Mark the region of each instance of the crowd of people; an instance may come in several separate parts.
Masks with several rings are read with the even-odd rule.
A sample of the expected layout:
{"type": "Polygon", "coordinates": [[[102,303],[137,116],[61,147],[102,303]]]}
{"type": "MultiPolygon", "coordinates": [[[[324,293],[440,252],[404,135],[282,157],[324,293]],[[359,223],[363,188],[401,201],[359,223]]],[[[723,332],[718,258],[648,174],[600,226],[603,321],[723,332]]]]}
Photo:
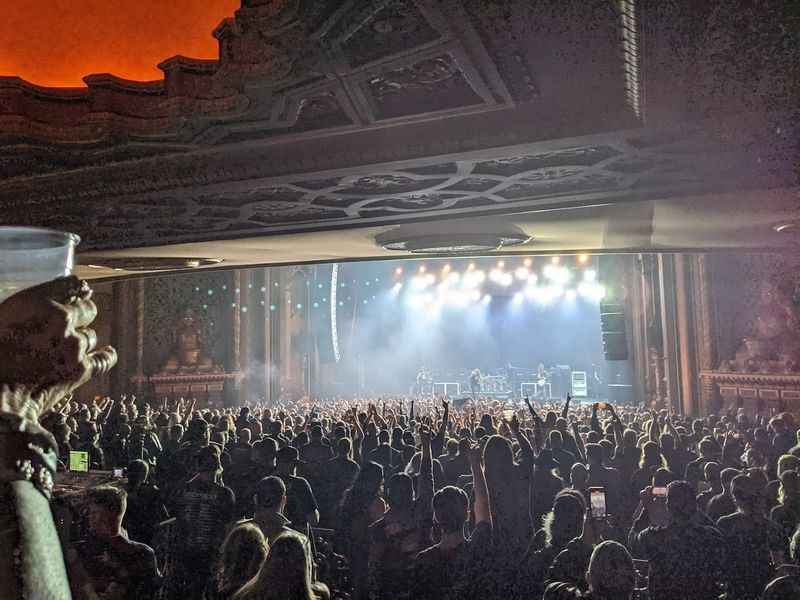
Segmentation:
{"type": "Polygon", "coordinates": [[[351,596],[354,600],[470,598],[616,599],[648,596],[651,600],[800,598],[800,437],[792,414],[746,416],[744,409],[702,419],[609,404],[511,405],[479,397],[457,410],[444,398],[342,400],[316,405],[307,399],[277,405],[205,410],[192,401],[163,402],[157,406],[126,397],[98,399],[87,406],[69,400],[41,417],[41,423],[56,437],[64,469],[71,449],[87,451],[93,469],[126,468],[125,485],[91,488],[86,497],[89,535],[67,553],[74,586],[92,589],[101,598],[169,597],[173,598],[309,600],[351,596]],[[156,557],[153,547],[165,521],[176,528],[168,562],[156,557]],[[331,552],[325,557],[316,544],[318,531],[330,533],[331,552]]]}
{"type": "Polygon", "coordinates": [[[89,327],[97,312],[86,283],[70,276],[22,291],[0,304],[0,482],[0,598],[278,600],[527,599],[776,600],[800,598],[800,428],[790,411],[771,413],[760,403],[754,416],[740,407],[704,418],[609,404],[511,405],[480,397],[454,408],[446,398],[390,398],[315,404],[310,400],[211,410],[189,401],[151,403],[133,397],[78,403],[69,395],[93,375],[108,372],[117,358],[112,348],[96,348],[97,336],[89,327]],[[70,520],[49,501],[61,499],[52,479],[70,463],[75,451],[95,470],[116,470],[125,477],[83,490],[70,505],[76,512],[70,520]],[[74,529],[57,529],[51,513],[60,524],[75,521],[74,529]]]}

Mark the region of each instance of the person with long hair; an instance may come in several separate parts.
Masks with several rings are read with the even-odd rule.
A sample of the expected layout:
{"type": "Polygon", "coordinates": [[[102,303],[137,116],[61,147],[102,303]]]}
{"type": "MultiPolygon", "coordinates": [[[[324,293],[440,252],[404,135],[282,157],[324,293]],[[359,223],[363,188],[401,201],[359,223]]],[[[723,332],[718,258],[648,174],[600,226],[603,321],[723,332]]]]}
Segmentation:
{"type": "Polygon", "coordinates": [[[634,473],[631,479],[631,494],[633,498],[638,498],[641,491],[646,487],[651,484],[652,477],[656,470],[667,466],[657,443],[652,441],[648,441],[642,446],[641,458],[639,463],[639,467],[634,473]]]}
{"type": "Polygon", "coordinates": [[[535,538],[542,539],[543,546],[539,548],[531,547],[521,562],[517,577],[515,598],[542,598],[547,570],[555,558],[571,540],[581,535],[586,506],[583,496],[575,490],[563,490],[557,495],[550,511],[544,516],[542,529],[535,538]]]}
{"type": "Polygon", "coordinates": [[[293,533],[284,533],[277,537],[270,547],[265,561],[256,575],[233,596],[233,600],[317,600],[313,588],[311,558],[301,536],[293,533]]]}
{"type": "Polygon", "coordinates": [[[362,467],[353,485],[346,491],[340,508],[337,526],[337,541],[340,552],[349,560],[355,600],[363,600],[368,594],[369,526],[383,516],[386,511],[386,505],[382,497],[383,479],[383,468],[375,462],[365,462],[362,467]]]}
{"type": "Polygon", "coordinates": [[[221,548],[212,579],[205,593],[204,600],[229,600],[248,582],[258,573],[267,556],[268,547],[266,539],[258,526],[250,523],[245,523],[234,528],[229,532],[221,548]]]}

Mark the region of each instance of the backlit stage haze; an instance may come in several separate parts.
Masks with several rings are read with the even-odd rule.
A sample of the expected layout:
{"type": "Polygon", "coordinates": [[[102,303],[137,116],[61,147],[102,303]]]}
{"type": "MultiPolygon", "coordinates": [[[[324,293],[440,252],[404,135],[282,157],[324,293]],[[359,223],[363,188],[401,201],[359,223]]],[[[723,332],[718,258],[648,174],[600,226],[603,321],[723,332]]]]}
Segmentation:
{"type": "Polygon", "coordinates": [[[430,393],[464,397],[473,392],[505,400],[529,396],[538,400],[563,399],[567,392],[581,400],[608,398],[608,384],[629,384],[628,361],[605,361],[601,333],[600,303],[613,289],[600,279],[597,258],[584,255],[572,256],[417,260],[342,264],[328,267],[330,278],[310,295],[314,347],[308,351],[334,358],[335,369],[314,387],[320,396],[365,396],[430,393]],[[475,368],[480,371],[480,379],[469,377],[475,368]]]}

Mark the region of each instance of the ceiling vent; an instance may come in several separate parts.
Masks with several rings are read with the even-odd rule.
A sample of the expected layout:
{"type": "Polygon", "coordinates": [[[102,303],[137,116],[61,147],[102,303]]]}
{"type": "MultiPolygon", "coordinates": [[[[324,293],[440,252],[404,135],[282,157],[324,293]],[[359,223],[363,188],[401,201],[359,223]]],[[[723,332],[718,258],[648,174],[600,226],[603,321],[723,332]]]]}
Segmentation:
{"type": "Polygon", "coordinates": [[[217,258],[191,258],[169,257],[112,257],[93,256],[89,257],[79,258],[79,263],[87,268],[104,269],[125,272],[147,272],[176,271],[194,269],[201,267],[220,264],[223,259],[217,258]]]}
{"type": "Polygon", "coordinates": [[[406,252],[417,254],[461,255],[466,254],[479,254],[528,243],[532,238],[517,226],[503,222],[499,223],[490,221],[478,222],[473,221],[465,222],[454,221],[446,223],[439,222],[401,226],[377,236],[376,243],[386,250],[406,252]]]}

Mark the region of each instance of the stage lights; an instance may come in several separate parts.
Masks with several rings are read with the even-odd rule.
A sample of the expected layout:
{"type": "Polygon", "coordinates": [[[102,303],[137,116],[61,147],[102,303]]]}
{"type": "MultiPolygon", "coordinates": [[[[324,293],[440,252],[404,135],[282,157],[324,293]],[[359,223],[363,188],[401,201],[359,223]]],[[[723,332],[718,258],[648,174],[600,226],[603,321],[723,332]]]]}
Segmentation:
{"type": "Polygon", "coordinates": [[[424,274],[426,271],[426,265],[422,264],[424,265],[420,265],[418,271],[420,274],[424,274]]]}
{"type": "Polygon", "coordinates": [[[497,263],[497,267],[498,269],[502,269],[505,267],[505,263],[503,260],[499,260],[497,263]]]}
{"type": "Polygon", "coordinates": [[[446,264],[442,269],[442,273],[444,277],[445,276],[451,271],[451,267],[450,264],[446,264]]]}
{"type": "Polygon", "coordinates": [[[526,268],[530,268],[531,267],[533,263],[533,259],[529,257],[528,257],[524,259],[523,263],[526,268]]]}
{"type": "Polygon", "coordinates": [[[560,256],[555,255],[557,256],[551,256],[551,264],[556,265],[558,265],[560,262],[560,256]]]}
{"type": "Polygon", "coordinates": [[[578,263],[582,265],[587,263],[589,260],[589,255],[587,254],[578,254],[577,259],[578,263]]]}
{"type": "Polygon", "coordinates": [[[591,282],[597,281],[596,280],[597,274],[595,270],[591,269],[586,269],[583,273],[583,277],[584,281],[591,282]]]}
{"type": "Polygon", "coordinates": [[[529,270],[525,267],[518,267],[515,271],[515,275],[517,279],[522,280],[526,280],[528,279],[530,275],[529,270]]]}
{"type": "Polygon", "coordinates": [[[468,271],[472,271],[475,270],[476,266],[475,263],[470,262],[467,268],[468,271]]]}
{"type": "Polygon", "coordinates": [[[606,295],[605,287],[595,282],[585,281],[580,283],[577,289],[578,294],[587,299],[598,302],[602,300],[606,295]]]}
{"type": "Polygon", "coordinates": [[[403,272],[403,268],[401,267],[397,267],[394,271],[395,276],[397,277],[402,276],[403,272]]]}

